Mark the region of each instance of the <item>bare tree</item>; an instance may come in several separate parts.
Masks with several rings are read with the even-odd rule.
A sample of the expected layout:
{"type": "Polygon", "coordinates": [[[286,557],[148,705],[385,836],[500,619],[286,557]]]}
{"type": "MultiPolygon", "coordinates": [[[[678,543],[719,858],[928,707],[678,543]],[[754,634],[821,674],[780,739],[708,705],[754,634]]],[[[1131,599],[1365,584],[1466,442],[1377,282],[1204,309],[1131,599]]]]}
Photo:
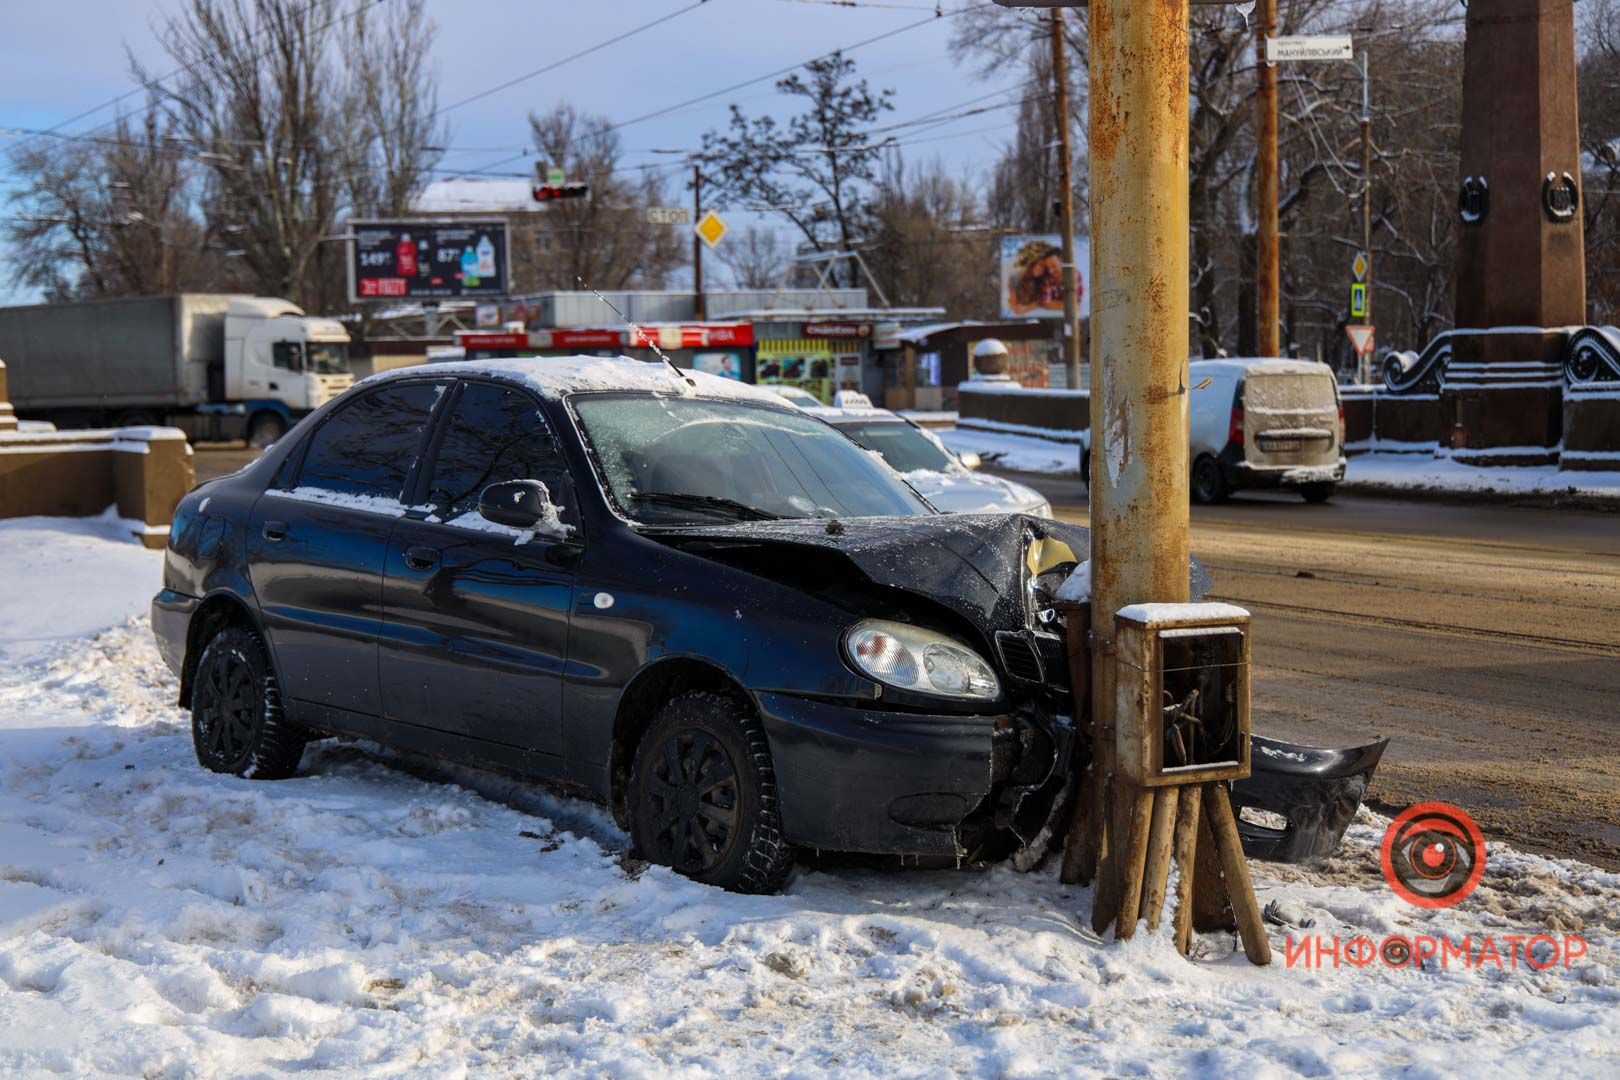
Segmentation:
{"type": "Polygon", "coordinates": [[[524,290],[577,289],[581,280],[598,289],[662,288],[673,270],[685,262],[683,237],[670,229],[646,224],[646,208],[667,202],[664,178],[655,170],[620,169],[620,141],[605,117],[588,115],[565,103],[544,114],[530,114],[533,142],[546,163],[563,169],[571,179],[590,184],[590,198],[553,202],[538,216],[531,229],[513,239],[514,276],[524,290]]]}
{"type": "Polygon", "coordinates": [[[956,317],[984,317],[996,314],[996,265],[992,238],[995,230],[985,225],[980,190],[967,178],[950,176],[939,160],[908,168],[896,152],[888,158],[870,205],[871,225],[863,252],[868,265],[893,303],[904,305],[942,305],[956,317]]]}
{"type": "Polygon", "coordinates": [[[443,155],[441,147],[448,141],[448,124],[437,118],[437,82],[429,67],[429,55],[437,30],[424,13],[424,0],[403,0],[388,6],[381,22],[374,22],[370,7],[358,8],[354,21],[351,108],[344,120],[360,124],[361,167],[353,169],[349,178],[352,203],[357,213],[396,216],[409,212],[411,201],[443,155]]]}
{"type": "Polygon", "coordinates": [[[705,174],[715,186],[715,199],[721,206],[738,205],[779,213],[801,232],[815,251],[851,250],[866,229],[865,200],[874,182],[886,141],[870,130],[881,113],[892,108],[892,90],[872,91],[864,79],[855,79],[855,63],[838,52],[805,64],[806,76],[797,72],[776,82],[779,93],[807,100],[807,109],[781,125],[770,115],[750,119],[734,104],[728,133],[713,131],[704,134],[701,159],[705,174]]]}
{"type": "Polygon", "coordinates": [[[794,257],[790,246],[778,230],[756,225],[749,225],[727,235],[725,242],[716,249],[716,256],[729,272],[735,287],[750,290],[773,289],[782,283],[794,257]]]}

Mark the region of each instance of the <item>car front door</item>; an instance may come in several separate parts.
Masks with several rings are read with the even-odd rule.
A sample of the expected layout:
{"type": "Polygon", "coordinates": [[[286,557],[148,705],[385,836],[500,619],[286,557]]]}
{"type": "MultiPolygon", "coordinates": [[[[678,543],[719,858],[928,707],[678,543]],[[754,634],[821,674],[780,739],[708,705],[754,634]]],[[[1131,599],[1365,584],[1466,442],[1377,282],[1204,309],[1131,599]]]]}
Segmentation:
{"type": "Polygon", "coordinates": [[[424,443],[430,416],[447,383],[422,381],[386,386],[348,402],[322,421],[290,467],[285,483],[269,488],[255,505],[251,525],[250,576],[281,677],[283,697],[373,717],[381,712],[377,662],[383,568],[388,538],[404,507],[401,497],[424,443]]]}
{"type": "Polygon", "coordinates": [[[567,652],[573,562],[579,553],[578,516],[566,470],[551,430],[535,399],[520,389],[492,382],[466,381],[459,385],[439,424],[416,490],[428,508],[411,509],[395,524],[387,551],[380,667],[387,719],[546,755],[561,755],[561,680],[567,652]],[[544,483],[572,532],[567,536],[539,533],[531,536],[486,521],[478,513],[479,494],[492,483],[529,478],[544,483]]]}

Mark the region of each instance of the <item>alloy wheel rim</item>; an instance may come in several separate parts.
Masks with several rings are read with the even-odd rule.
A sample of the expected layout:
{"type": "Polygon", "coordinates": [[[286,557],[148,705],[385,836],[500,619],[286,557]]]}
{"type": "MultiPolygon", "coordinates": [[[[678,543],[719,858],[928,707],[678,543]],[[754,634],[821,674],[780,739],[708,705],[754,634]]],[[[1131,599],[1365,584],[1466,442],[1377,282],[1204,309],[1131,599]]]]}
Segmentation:
{"type": "Polygon", "coordinates": [[[725,748],[706,731],[685,729],[666,739],[650,773],[653,849],[659,860],[678,870],[689,873],[708,871],[724,859],[737,832],[739,801],[735,766],[725,748]]]}
{"type": "Polygon", "coordinates": [[[196,712],[200,719],[205,752],[214,760],[221,763],[235,762],[247,753],[257,715],[257,697],[251,673],[244,663],[216,663],[210,667],[195,692],[203,697],[196,712]]]}

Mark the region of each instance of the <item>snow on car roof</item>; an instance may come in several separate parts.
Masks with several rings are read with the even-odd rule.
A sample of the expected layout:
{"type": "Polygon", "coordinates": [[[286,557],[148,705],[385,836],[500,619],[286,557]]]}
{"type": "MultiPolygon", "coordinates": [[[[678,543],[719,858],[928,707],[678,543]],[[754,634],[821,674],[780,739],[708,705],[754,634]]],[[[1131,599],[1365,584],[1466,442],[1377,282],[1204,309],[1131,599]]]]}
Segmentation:
{"type": "Polygon", "coordinates": [[[751,385],[693,370],[681,369],[679,376],[661,361],[645,361],[627,357],[607,358],[582,355],[556,358],[535,357],[441,362],[430,366],[402,367],[370,376],[357,385],[370,385],[412,375],[479,375],[517,382],[546,398],[558,399],[579,392],[624,390],[739,399],[785,407],[782,398],[751,385]]]}
{"type": "Polygon", "coordinates": [[[840,408],[828,406],[813,407],[805,406],[801,410],[830,422],[835,422],[839,420],[862,419],[890,420],[903,423],[903,418],[890,410],[874,407],[850,407],[840,408]]]}

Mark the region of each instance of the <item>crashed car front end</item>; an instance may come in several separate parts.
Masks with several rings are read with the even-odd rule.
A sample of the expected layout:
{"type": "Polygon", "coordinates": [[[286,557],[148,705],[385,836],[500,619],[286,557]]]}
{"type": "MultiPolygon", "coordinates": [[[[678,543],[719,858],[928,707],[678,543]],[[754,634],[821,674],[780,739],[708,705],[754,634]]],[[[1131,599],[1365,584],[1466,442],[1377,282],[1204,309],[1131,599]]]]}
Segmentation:
{"type": "MultiPolygon", "coordinates": [[[[836,555],[863,579],[923,623],[933,614],[994,668],[1000,689],[993,702],[944,701],[871,682],[872,702],[759,691],[755,697],[775,761],[782,816],[794,842],[811,848],[969,861],[1003,857],[1061,831],[1057,818],[1075,755],[1089,752],[1077,725],[1062,617],[1054,607],[1055,590],[1089,548],[1089,535],[1080,526],[1024,515],[954,515],[923,518],[751,523],[700,532],[703,549],[725,562],[724,547],[768,546],[782,558],[836,555]]],[[[1233,785],[1247,849],[1253,856],[1299,862],[1334,849],[1356,810],[1383,746],[1326,751],[1255,737],[1252,776],[1233,785]]],[[[1192,595],[1198,599],[1208,592],[1209,578],[1195,561],[1189,568],[1192,595]]]]}

